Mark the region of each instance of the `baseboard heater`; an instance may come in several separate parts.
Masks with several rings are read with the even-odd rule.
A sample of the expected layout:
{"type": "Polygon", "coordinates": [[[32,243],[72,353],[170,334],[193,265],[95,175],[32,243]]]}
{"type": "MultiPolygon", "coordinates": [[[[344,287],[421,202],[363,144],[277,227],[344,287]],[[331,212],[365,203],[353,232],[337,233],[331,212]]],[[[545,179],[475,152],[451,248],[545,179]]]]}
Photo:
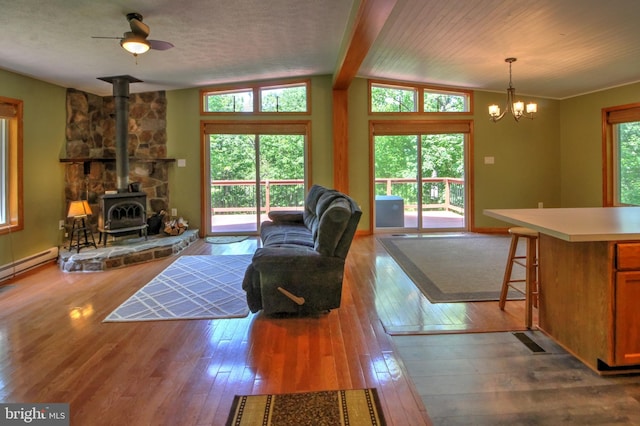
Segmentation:
{"type": "Polygon", "coordinates": [[[14,276],[25,272],[36,267],[53,260],[58,257],[58,247],[53,247],[49,249],[22,259],[18,260],[6,265],[0,266],[0,282],[14,276]]]}

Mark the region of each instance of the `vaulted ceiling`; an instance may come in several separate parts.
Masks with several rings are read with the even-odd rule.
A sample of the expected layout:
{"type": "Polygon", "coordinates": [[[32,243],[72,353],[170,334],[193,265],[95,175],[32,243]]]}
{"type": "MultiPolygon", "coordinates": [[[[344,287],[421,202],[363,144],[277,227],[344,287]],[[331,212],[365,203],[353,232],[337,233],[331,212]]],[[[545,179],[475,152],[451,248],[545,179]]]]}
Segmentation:
{"type": "Polygon", "coordinates": [[[513,66],[513,83],[520,94],[561,99],[633,82],[640,81],[640,8],[635,0],[540,0],[532,1],[494,0],[167,0],[96,1],[92,0],[0,0],[0,68],[63,86],[103,95],[111,94],[111,85],[97,79],[104,76],[131,75],[144,81],[131,86],[132,92],[179,89],[239,82],[314,75],[338,74],[345,66],[360,77],[409,81],[504,92],[509,80],[507,57],[518,57],[513,66]],[[135,58],[121,48],[117,39],[91,38],[97,36],[121,37],[130,28],[125,16],[131,12],[139,12],[150,29],[149,39],[169,41],[176,47],[165,51],[152,50],[135,58]],[[356,11],[367,3],[372,7],[359,22],[356,11]],[[381,9],[391,5],[390,13],[381,9]]]}

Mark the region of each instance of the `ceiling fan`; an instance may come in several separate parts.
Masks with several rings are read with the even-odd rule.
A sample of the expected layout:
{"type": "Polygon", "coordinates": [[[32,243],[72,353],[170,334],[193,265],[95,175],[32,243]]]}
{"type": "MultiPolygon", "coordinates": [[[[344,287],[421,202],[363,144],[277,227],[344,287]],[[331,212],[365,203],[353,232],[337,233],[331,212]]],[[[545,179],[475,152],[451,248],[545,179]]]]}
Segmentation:
{"type": "Polygon", "coordinates": [[[135,56],[145,53],[150,49],[159,50],[166,50],[175,46],[172,43],[158,40],[146,40],[150,32],[149,26],[143,23],[143,18],[141,14],[137,13],[128,13],[126,17],[130,25],[131,31],[124,33],[123,37],[93,37],[91,38],[114,39],[119,39],[122,47],[135,56]]]}

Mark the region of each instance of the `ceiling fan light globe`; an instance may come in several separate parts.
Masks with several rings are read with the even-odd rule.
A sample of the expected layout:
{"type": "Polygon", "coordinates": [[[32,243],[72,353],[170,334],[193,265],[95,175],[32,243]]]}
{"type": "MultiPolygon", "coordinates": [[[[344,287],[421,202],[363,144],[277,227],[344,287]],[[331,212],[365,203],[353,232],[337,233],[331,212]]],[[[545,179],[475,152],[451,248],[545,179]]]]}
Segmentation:
{"type": "Polygon", "coordinates": [[[150,49],[150,44],[145,40],[141,38],[137,38],[133,39],[123,39],[120,44],[126,50],[131,53],[135,55],[142,54],[146,52],[150,49]]]}

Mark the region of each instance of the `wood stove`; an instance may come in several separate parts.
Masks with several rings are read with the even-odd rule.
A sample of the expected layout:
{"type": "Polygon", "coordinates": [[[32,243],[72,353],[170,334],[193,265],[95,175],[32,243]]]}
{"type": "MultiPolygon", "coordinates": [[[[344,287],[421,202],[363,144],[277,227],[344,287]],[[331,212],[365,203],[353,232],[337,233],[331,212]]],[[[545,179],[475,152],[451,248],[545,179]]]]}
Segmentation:
{"type": "Polygon", "coordinates": [[[98,231],[100,232],[99,243],[104,239],[104,245],[106,245],[108,235],[128,234],[136,232],[141,236],[147,237],[146,197],[146,193],[142,192],[106,194],[99,197],[99,202],[100,212],[98,218],[98,231]]]}

